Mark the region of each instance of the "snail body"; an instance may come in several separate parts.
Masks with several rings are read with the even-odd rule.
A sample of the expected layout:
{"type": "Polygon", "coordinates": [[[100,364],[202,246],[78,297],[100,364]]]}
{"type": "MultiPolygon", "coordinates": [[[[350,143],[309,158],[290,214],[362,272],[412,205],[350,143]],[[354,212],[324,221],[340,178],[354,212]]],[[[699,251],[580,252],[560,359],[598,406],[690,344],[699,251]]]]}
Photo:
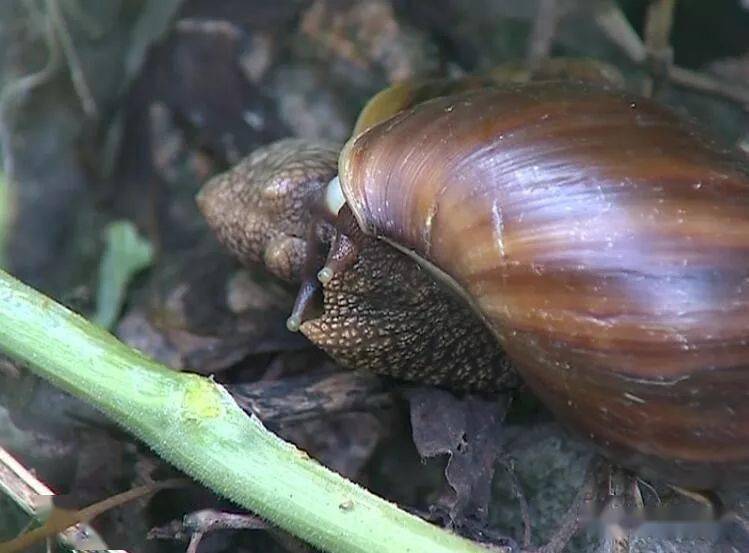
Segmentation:
{"type": "Polygon", "coordinates": [[[347,205],[363,232],[381,238],[438,270],[487,324],[525,382],[563,422],[595,443],[619,464],[688,485],[712,487],[749,478],[749,166],[742,154],[716,146],[701,130],[651,101],[581,85],[531,84],[518,87],[488,88],[425,102],[367,130],[347,143],[339,160],[339,180],[347,205]]]}

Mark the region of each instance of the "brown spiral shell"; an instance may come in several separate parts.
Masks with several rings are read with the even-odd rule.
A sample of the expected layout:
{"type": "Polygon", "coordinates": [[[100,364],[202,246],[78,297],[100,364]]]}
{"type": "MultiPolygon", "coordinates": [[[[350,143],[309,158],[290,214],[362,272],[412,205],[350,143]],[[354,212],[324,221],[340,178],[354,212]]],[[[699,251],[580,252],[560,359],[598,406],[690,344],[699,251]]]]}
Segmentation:
{"type": "Polygon", "coordinates": [[[340,156],[340,180],[346,199],[364,232],[383,238],[442,270],[486,321],[530,387],[564,423],[595,442],[617,463],[686,485],[712,487],[749,480],[749,163],[741,153],[718,146],[700,129],[651,101],[582,85],[541,83],[501,88],[486,88],[425,102],[353,137],[340,156]]]}

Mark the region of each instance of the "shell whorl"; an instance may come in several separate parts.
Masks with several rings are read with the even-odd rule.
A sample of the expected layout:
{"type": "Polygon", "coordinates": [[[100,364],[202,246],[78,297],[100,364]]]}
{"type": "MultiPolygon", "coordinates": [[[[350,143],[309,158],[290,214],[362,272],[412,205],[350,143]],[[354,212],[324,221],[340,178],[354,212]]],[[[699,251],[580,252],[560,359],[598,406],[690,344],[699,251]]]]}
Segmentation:
{"type": "Polygon", "coordinates": [[[338,174],[347,200],[362,229],[408,249],[446,272],[473,300],[528,383],[557,414],[604,447],[637,465],[643,456],[650,467],[675,457],[682,462],[678,479],[694,482],[693,465],[714,445],[726,448],[717,463],[749,462],[749,306],[749,163],[737,153],[720,148],[697,128],[651,101],[581,85],[540,83],[530,85],[484,89],[425,102],[378,125],[349,141],[341,155],[338,174]],[[725,405],[740,411],[726,422],[725,405]],[[726,433],[737,438],[726,446],[726,433]]]}

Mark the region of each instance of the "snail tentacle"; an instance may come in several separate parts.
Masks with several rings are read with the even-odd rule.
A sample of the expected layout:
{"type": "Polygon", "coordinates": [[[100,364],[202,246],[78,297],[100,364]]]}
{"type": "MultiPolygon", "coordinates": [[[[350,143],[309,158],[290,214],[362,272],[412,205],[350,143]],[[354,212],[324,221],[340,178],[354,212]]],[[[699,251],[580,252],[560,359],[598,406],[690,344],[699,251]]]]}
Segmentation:
{"type": "Polygon", "coordinates": [[[357,223],[350,209],[344,201],[335,213],[329,210],[329,193],[318,195],[312,202],[311,211],[315,214],[306,239],[306,252],[301,277],[301,284],[291,313],[287,321],[287,328],[295,333],[310,316],[313,310],[313,302],[321,290],[321,286],[330,282],[335,276],[350,268],[357,260],[360,249],[352,238],[357,236],[357,223]],[[336,232],[325,262],[321,265],[323,244],[321,225],[332,224],[336,232]]]}
{"type": "Polygon", "coordinates": [[[297,332],[303,323],[307,320],[312,303],[320,288],[319,282],[314,279],[305,279],[301,284],[298,291],[292,311],[286,322],[287,329],[292,332],[297,332]]]}
{"type": "Polygon", "coordinates": [[[324,266],[318,273],[318,279],[323,284],[327,284],[335,275],[340,273],[353,266],[359,254],[359,248],[352,238],[355,234],[353,226],[357,224],[350,209],[345,203],[338,215],[336,222],[336,233],[324,266]]]}
{"type": "Polygon", "coordinates": [[[315,298],[321,290],[321,283],[316,277],[322,256],[323,244],[320,236],[319,227],[324,222],[320,219],[315,219],[309,224],[306,240],[305,255],[301,275],[301,283],[291,313],[286,322],[287,329],[295,333],[309,316],[312,309],[312,305],[315,298]]]}

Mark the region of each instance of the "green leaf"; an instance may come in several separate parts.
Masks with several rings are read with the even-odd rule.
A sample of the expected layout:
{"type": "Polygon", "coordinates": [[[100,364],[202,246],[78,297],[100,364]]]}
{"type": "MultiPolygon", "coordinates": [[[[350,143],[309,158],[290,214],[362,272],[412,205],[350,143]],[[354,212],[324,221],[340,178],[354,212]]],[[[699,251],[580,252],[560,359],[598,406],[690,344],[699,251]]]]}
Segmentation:
{"type": "Polygon", "coordinates": [[[129,221],[119,221],[109,224],[106,230],[106,248],[101,260],[97,296],[97,306],[96,313],[93,319],[95,323],[109,330],[116,322],[122,307],[126,290],[133,277],[152,263],[153,257],[153,249],[149,241],[139,236],[136,227],[129,221]]]}

